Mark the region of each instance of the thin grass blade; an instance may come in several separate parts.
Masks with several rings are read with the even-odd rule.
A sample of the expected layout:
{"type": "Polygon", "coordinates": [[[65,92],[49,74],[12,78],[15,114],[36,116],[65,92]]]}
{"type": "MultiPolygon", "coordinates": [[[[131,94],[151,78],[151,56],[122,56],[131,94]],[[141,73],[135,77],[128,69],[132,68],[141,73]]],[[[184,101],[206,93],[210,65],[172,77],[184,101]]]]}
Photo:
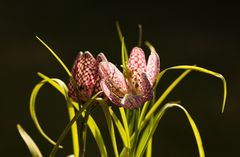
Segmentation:
{"type": "Polygon", "coordinates": [[[227,93],[227,84],[225,79],[224,76],[219,73],[200,67],[187,65],[178,65],[180,66],[176,66],[168,68],[169,69],[184,69],[193,70],[208,74],[221,79],[223,84],[223,93],[222,108],[221,112],[223,113],[225,108],[227,93]]]}
{"type": "Polygon", "coordinates": [[[117,128],[118,130],[124,145],[124,147],[128,148],[129,149],[130,149],[128,141],[127,142],[126,132],[121,122],[115,114],[111,108],[109,108],[109,111],[117,128]]]}
{"type": "Polygon", "coordinates": [[[72,125],[73,125],[86,109],[92,107],[90,106],[94,104],[92,103],[100,93],[101,93],[103,92],[99,92],[97,93],[82,106],[84,107],[80,108],[80,109],[71,120],[66,126],[59,137],[57,141],[55,146],[53,148],[49,156],[50,157],[54,157],[57,151],[59,146],[62,142],[65,137],[69,131],[72,125]]]}
{"type": "Polygon", "coordinates": [[[155,131],[162,117],[169,108],[176,107],[181,109],[185,114],[193,131],[196,141],[198,147],[199,155],[201,157],[205,157],[204,149],[202,143],[201,137],[197,127],[194,121],[191,117],[190,115],[184,107],[178,104],[174,103],[168,103],[154,116],[154,121],[152,124],[148,125],[144,132],[143,133],[139,142],[138,148],[136,152],[136,157],[141,157],[144,153],[147,147],[147,144],[151,138],[152,138],[155,131]]]}
{"type": "MultiPolygon", "coordinates": [[[[31,94],[30,101],[29,110],[30,108],[30,114],[33,121],[36,127],[42,136],[48,141],[52,144],[54,145],[56,144],[43,130],[41,126],[38,121],[38,118],[37,118],[35,106],[36,106],[36,98],[38,94],[39,91],[44,84],[48,82],[45,80],[44,80],[35,85],[31,94]]],[[[62,148],[62,146],[58,146],[61,148],[62,148]]]]}
{"type": "Polygon", "coordinates": [[[21,126],[20,124],[17,124],[17,128],[21,136],[29,149],[33,157],[42,157],[42,155],[38,147],[33,140],[26,132],[21,126]]]}
{"type": "Polygon", "coordinates": [[[35,37],[46,47],[57,60],[65,70],[69,76],[70,77],[72,77],[72,74],[71,73],[67,67],[64,63],[57,55],[44,41],[37,36],[35,37]]]}
{"type": "Polygon", "coordinates": [[[90,114],[87,122],[88,126],[90,129],[95,140],[97,144],[102,157],[106,157],[108,156],[107,151],[103,138],[101,134],[101,132],[96,123],[92,117],[90,114]]]}
{"type": "Polygon", "coordinates": [[[131,148],[129,147],[131,147],[130,141],[130,137],[129,132],[128,123],[126,115],[125,110],[123,107],[119,107],[120,114],[122,119],[123,124],[126,134],[127,147],[131,148]]]}
{"type": "Polygon", "coordinates": [[[111,114],[110,114],[108,105],[105,103],[101,103],[101,106],[104,112],[105,117],[106,119],[109,132],[111,139],[114,152],[115,156],[116,157],[118,157],[119,156],[118,149],[116,141],[115,131],[114,130],[114,126],[112,121],[111,114]]]}

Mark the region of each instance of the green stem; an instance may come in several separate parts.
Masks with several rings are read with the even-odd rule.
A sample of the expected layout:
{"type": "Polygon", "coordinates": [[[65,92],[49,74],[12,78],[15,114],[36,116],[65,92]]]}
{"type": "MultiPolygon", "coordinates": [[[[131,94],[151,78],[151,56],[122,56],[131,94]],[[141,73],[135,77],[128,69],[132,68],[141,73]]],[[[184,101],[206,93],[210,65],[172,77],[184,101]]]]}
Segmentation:
{"type": "Polygon", "coordinates": [[[137,146],[139,134],[140,132],[139,133],[140,130],[138,128],[139,119],[140,115],[140,109],[137,109],[134,116],[135,116],[135,122],[136,120],[135,126],[135,130],[134,128],[135,132],[134,130],[136,136],[135,137],[133,142],[132,149],[131,154],[132,152],[131,156],[135,156],[135,154],[137,146]]]}

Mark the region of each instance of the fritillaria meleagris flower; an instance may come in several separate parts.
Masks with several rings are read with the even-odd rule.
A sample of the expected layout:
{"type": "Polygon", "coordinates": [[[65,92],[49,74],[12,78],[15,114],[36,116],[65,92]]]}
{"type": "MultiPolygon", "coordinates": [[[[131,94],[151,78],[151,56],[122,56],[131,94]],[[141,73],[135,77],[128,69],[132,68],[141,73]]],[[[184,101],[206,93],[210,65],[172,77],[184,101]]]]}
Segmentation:
{"type": "Polygon", "coordinates": [[[78,101],[78,96],[80,101],[84,101],[84,102],[88,100],[92,96],[101,90],[100,85],[100,78],[98,74],[98,67],[100,62],[103,61],[107,61],[107,60],[103,53],[99,53],[96,59],[94,58],[90,52],[86,51],[84,53],[80,51],[76,58],[71,71],[73,78],[76,82],[77,87],[78,91],[76,89],[72,80],[69,81],[68,86],[69,90],[68,94],[74,101],[78,101]]]}
{"type": "Polygon", "coordinates": [[[156,81],[158,74],[160,70],[160,60],[158,54],[155,52],[151,52],[150,56],[149,56],[147,64],[146,63],[145,54],[141,48],[135,47],[131,51],[127,66],[125,70],[127,71],[124,74],[120,72],[116,66],[110,62],[104,61],[99,64],[99,74],[101,78],[100,84],[103,91],[108,98],[115,104],[122,107],[132,109],[139,107],[145,102],[151,99],[153,94],[153,87],[156,81]]]}

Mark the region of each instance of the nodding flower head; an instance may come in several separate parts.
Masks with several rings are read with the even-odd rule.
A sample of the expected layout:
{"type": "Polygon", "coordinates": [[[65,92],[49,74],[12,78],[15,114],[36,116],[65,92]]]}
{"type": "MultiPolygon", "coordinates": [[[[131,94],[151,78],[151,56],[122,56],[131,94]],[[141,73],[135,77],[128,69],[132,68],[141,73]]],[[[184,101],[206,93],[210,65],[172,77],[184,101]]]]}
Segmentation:
{"type": "Polygon", "coordinates": [[[73,78],[74,79],[76,83],[76,87],[75,87],[73,80],[70,79],[68,84],[69,92],[69,96],[75,101],[80,100],[85,102],[86,101],[99,91],[101,90],[100,85],[100,78],[98,74],[98,67],[100,62],[103,61],[107,61],[107,60],[103,53],[99,53],[96,59],[94,58],[90,52],[86,51],[84,53],[80,51],[76,58],[71,71],[73,78]]]}
{"type": "Polygon", "coordinates": [[[99,74],[101,78],[100,84],[103,91],[108,98],[115,104],[122,107],[132,109],[140,107],[144,103],[152,98],[153,91],[153,87],[155,83],[160,70],[160,60],[158,55],[155,51],[151,52],[150,56],[149,56],[147,64],[146,63],[145,55],[142,49],[138,47],[134,47],[131,52],[126,69],[124,69],[125,73],[124,74],[119,71],[115,65],[108,61],[104,61],[99,64],[99,74]]]}

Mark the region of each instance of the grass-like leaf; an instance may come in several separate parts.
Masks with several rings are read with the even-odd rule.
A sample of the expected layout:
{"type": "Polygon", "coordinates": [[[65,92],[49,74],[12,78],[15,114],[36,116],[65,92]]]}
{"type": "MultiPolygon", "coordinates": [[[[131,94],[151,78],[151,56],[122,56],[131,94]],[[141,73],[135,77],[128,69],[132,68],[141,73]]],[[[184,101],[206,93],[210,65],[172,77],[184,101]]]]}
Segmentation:
{"type": "Polygon", "coordinates": [[[193,131],[197,144],[200,157],[205,157],[204,149],[202,143],[201,137],[197,127],[194,121],[191,117],[190,115],[184,107],[178,104],[174,103],[169,103],[162,107],[161,109],[154,117],[153,123],[147,126],[147,127],[143,133],[139,142],[138,147],[136,153],[136,157],[142,157],[149,141],[152,137],[162,117],[169,108],[175,107],[179,108],[185,113],[193,131]]]}
{"type": "Polygon", "coordinates": [[[87,122],[87,123],[89,127],[96,142],[100,151],[102,157],[106,157],[108,156],[104,141],[99,128],[98,127],[96,123],[90,114],[87,122]]]}
{"type": "Polygon", "coordinates": [[[182,79],[188,75],[191,70],[187,70],[184,72],[175,80],[174,81],[164,92],[158,99],[150,109],[146,115],[144,120],[142,122],[140,127],[143,128],[148,121],[149,121],[151,117],[154,113],[159,107],[165,99],[170,93],[177,85],[177,84],[181,82],[182,79]]]}
{"type": "MultiPolygon", "coordinates": [[[[46,76],[40,73],[37,74],[44,79],[44,81],[48,82],[49,83],[55,88],[65,97],[67,104],[67,105],[69,116],[70,121],[75,115],[75,111],[70,99],[68,96],[68,91],[67,87],[65,83],[59,79],[54,79],[49,78],[46,76]]],[[[56,142],[52,143],[54,142],[43,132],[42,128],[41,128],[36,115],[35,106],[35,99],[30,105],[30,112],[33,118],[33,120],[41,134],[49,141],[53,144],[56,142]]],[[[72,131],[73,147],[75,156],[77,156],[79,153],[79,147],[78,134],[78,130],[77,125],[75,122],[72,126],[72,131]]],[[[37,97],[33,96],[34,97],[36,98],[37,97]]],[[[34,95],[34,91],[33,94],[34,95]]],[[[36,92],[35,94],[37,94],[36,92]]]]}
{"type": "Polygon", "coordinates": [[[116,26],[119,38],[122,45],[122,52],[121,50],[122,54],[122,63],[125,68],[125,65],[128,61],[128,53],[125,42],[124,41],[124,35],[123,37],[122,32],[118,21],[116,21],[116,26]]]}
{"type": "MultiPolygon", "coordinates": [[[[38,119],[36,113],[35,107],[36,103],[36,98],[38,94],[39,91],[44,84],[47,83],[47,80],[42,80],[42,81],[35,85],[31,94],[30,101],[30,106],[29,106],[31,118],[33,119],[33,121],[41,135],[46,139],[52,144],[55,145],[56,143],[49,137],[48,136],[43,130],[38,121],[38,119]]],[[[62,146],[58,146],[61,148],[62,148],[62,146]]]]}
{"type": "Polygon", "coordinates": [[[130,137],[129,132],[128,123],[125,110],[123,107],[119,107],[120,114],[122,119],[122,121],[126,134],[127,147],[131,148],[129,147],[131,147],[130,141],[130,137]]]}
{"type": "Polygon", "coordinates": [[[118,157],[119,156],[117,144],[116,142],[116,138],[115,134],[114,127],[112,120],[111,115],[109,111],[109,106],[105,103],[101,103],[101,105],[102,109],[103,109],[107,124],[109,133],[111,138],[113,148],[115,156],[116,157],[118,157]]]}
{"type": "Polygon", "coordinates": [[[112,111],[111,107],[109,107],[109,111],[117,128],[118,130],[124,145],[124,148],[125,146],[128,150],[130,147],[130,146],[127,140],[127,135],[125,130],[121,122],[115,114],[113,110],[112,111]]]}
{"type": "Polygon", "coordinates": [[[71,127],[77,120],[82,114],[83,112],[84,111],[92,105],[93,105],[93,102],[96,98],[101,92],[99,92],[97,93],[82,106],[84,107],[80,108],[80,109],[71,120],[66,126],[59,137],[57,141],[55,146],[53,148],[50,154],[50,157],[54,157],[57,151],[59,146],[69,131],[71,127]]]}
{"type": "Polygon", "coordinates": [[[38,147],[32,139],[21,126],[20,124],[17,124],[17,128],[21,136],[29,149],[33,157],[42,157],[42,155],[38,147]]]}
{"type": "Polygon", "coordinates": [[[227,86],[226,81],[224,77],[224,76],[219,73],[200,67],[187,65],[178,65],[180,66],[176,66],[168,68],[169,69],[184,69],[193,70],[208,74],[221,79],[223,84],[223,95],[222,106],[222,110],[221,110],[223,114],[225,108],[227,93],[227,86]]]}
{"type": "Polygon", "coordinates": [[[69,76],[70,77],[72,77],[72,75],[68,68],[67,67],[64,63],[57,55],[44,41],[37,36],[35,37],[47,48],[58,61],[65,70],[69,76]]]}

